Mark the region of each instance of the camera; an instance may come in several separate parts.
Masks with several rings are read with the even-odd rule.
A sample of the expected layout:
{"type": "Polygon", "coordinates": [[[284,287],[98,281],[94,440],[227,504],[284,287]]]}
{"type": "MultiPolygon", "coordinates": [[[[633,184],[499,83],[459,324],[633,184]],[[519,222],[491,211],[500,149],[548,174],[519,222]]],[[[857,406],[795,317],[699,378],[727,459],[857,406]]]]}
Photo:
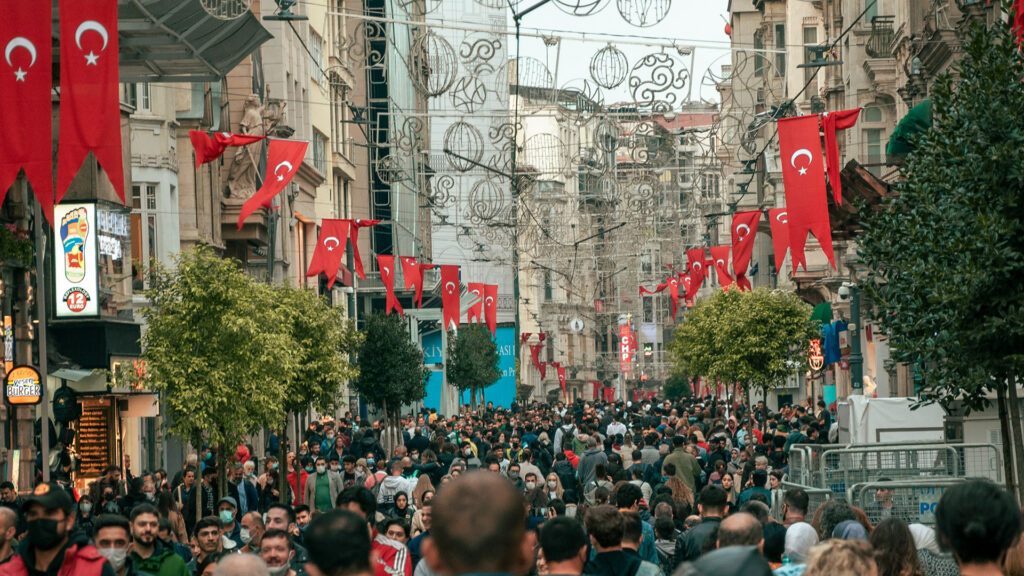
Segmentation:
{"type": "Polygon", "coordinates": [[[840,301],[848,301],[850,298],[851,289],[851,284],[844,282],[838,289],[837,293],[840,301]]]}

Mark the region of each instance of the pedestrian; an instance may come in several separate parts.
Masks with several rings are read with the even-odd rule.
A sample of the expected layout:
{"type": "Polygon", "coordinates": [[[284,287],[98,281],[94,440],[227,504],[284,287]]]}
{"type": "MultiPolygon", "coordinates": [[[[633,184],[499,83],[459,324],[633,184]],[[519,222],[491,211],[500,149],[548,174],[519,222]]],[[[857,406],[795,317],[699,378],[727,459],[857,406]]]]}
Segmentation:
{"type": "Polygon", "coordinates": [[[761,548],[764,542],[762,525],[755,516],[745,512],[739,512],[725,518],[719,523],[716,548],[720,549],[732,546],[754,546],[761,548]]]}
{"type": "Polygon", "coordinates": [[[172,547],[165,546],[158,537],[160,517],[157,508],[149,504],[142,504],[133,509],[131,517],[131,525],[132,545],[130,557],[133,570],[141,574],[152,574],[160,576],[188,576],[188,570],[185,561],[176,553],[172,547]]]}
{"type": "Polygon", "coordinates": [[[412,576],[412,566],[408,557],[408,552],[404,545],[388,538],[375,529],[376,519],[377,502],[370,491],[361,487],[352,487],[342,491],[338,498],[337,507],[349,510],[362,516],[372,537],[372,548],[375,559],[373,570],[375,576],[412,576]]]}
{"type": "Polygon", "coordinates": [[[240,521],[241,528],[239,533],[239,537],[243,545],[241,552],[246,553],[259,553],[260,548],[263,535],[267,529],[261,513],[253,511],[243,515],[240,521]]]}
{"type": "Polygon", "coordinates": [[[259,494],[255,485],[246,475],[244,465],[236,463],[232,466],[231,473],[231,479],[228,485],[228,496],[234,498],[238,503],[238,508],[237,513],[240,517],[250,511],[258,511],[260,506],[259,494]]]}
{"type": "Polygon", "coordinates": [[[166,518],[171,523],[173,540],[176,542],[182,543],[187,541],[187,532],[183,515],[179,512],[170,492],[162,491],[157,498],[156,508],[161,518],[166,518]]]}
{"type": "Polygon", "coordinates": [[[988,480],[968,480],[946,488],[936,508],[936,528],[939,541],[942,547],[953,552],[963,574],[1000,574],[1002,570],[1001,563],[1007,550],[1011,547],[1021,532],[1021,516],[1015,500],[1005,489],[988,480]]]}
{"type": "Polygon", "coordinates": [[[727,494],[721,487],[710,485],[703,488],[700,494],[697,507],[702,521],[681,535],[677,541],[675,556],[677,562],[692,562],[700,556],[705,546],[705,541],[717,532],[724,515],[727,502],[727,494]]]}
{"type": "Polygon", "coordinates": [[[221,532],[224,539],[224,549],[228,551],[234,550],[243,546],[240,536],[240,526],[238,522],[238,505],[234,498],[230,496],[225,496],[218,501],[218,516],[221,526],[221,532]]]}
{"type": "Polygon", "coordinates": [[[913,536],[908,527],[900,518],[889,517],[878,524],[871,533],[869,540],[873,548],[878,569],[878,576],[926,576],[918,562],[913,536]]]}
{"type": "Polygon", "coordinates": [[[539,540],[541,550],[539,562],[543,564],[546,575],[577,576],[583,573],[587,557],[587,536],[581,524],[575,519],[563,517],[557,517],[546,522],[540,527],[539,540]]]}
{"type": "Polygon", "coordinates": [[[314,510],[321,511],[330,510],[343,488],[343,480],[340,474],[328,470],[326,461],[323,456],[318,456],[315,461],[314,472],[308,475],[305,484],[305,492],[304,503],[314,510]]]}
{"type": "Polygon", "coordinates": [[[216,562],[216,557],[223,549],[219,518],[212,516],[208,516],[199,520],[196,524],[195,533],[196,547],[193,553],[193,559],[189,562],[187,567],[193,576],[200,576],[207,565],[216,562]]]}
{"type": "Polygon", "coordinates": [[[261,544],[257,553],[267,566],[270,576],[296,576],[296,572],[292,567],[292,563],[295,557],[295,553],[291,536],[283,530],[277,529],[268,529],[261,539],[261,544]]]}
{"type": "Polygon", "coordinates": [[[86,494],[81,496],[77,505],[75,525],[90,538],[93,536],[94,530],[93,522],[95,518],[93,514],[93,509],[94,505],[91,497],[86,494]]]}
{"type": "Polygon", "coordinates": [[[95,536],[93,540],[98,551],[107,561],[117,576],[124,576],[128,574],[136,574],[135,566],[130,565],[128,558],[132,543],[129,520],[122,516],[116,515],[102,515],[96,518],[95,527],[95,536]]]}
{"type": "Polygon", "coordinates": [[[674,465],[675,469],[675,476],[685,483],[692,493],[696,493],[696,489],[697,481],[701,473],[701,468],[695,457],[689,451],[686,446],[686,439],[681,436],[675,436],[672,441],[673,449],[671,453],[666,456],[660,468],[662,475],[669,476],[665,471],[665,465],[670,463],[674,465]]]}
{"type": "Polygon", "coordinates": [[[652,576],[658,574],[657,567],[649,564],[645,568],[643,560],[636,554],[628,554],[623,551],[623,540],[625,528],[625,520],[618,510],[609,505],[599,505],[588,509],[585,518],[585,524],[592,546],[596,553],[586,565],[585,574],[596,576],[615,576],[625,574],[629,575],[652,576]]]}
{"type": "Polygon", "coordinates": [[[818,545],[811,549],[803,576],[878,576],[878,570],[870,544],[866,540],[855,539],[849,540],[831,539],[818,545]]]}
{"type": "Polygon", "coordinates": [[[246,554],[242,555],[236,554],[230,554],[219,560],[216,566],[213,570],[213,576],[270,576],[269,572],[266,565],[260,557],[253,555],[246,554]]]}
{"type": "Polygon", "coordinates": [[[317,516],[311,523],[307,533],[307,543],[309,547],[310,560],[306,567],[309,576],[371,576],[376,573],[371,564],[371,543],[364,515],[347,510],[335,509],[317,516]]]}
{"type": "Polygon", "coordinates": [[[14,553],[15,538],[16,534],[18,519],[18,515],[14,511],[7,507],[0,507],[0,564],[6,563],[14,553]]]}

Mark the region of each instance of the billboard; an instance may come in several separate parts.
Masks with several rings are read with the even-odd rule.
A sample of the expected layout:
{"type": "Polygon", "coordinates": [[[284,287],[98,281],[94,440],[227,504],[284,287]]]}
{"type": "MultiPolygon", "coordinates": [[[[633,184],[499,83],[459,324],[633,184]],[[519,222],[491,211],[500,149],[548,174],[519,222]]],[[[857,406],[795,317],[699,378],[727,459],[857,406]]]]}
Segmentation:
{"type": "Polygon", "coordinates": [[[13,369],[7,376],[4,389],[4,398],[8,405],[30,405],[39,404],[41,397],[41,388],[39,371],[29,366],[20,366],[13,369]]]}
{"type": "MultiPolygon", "coordinates": [[[[499,380],[484,390],[485,402],[493,402],[496,407],[509,408],[516,397],[515,374],[515,348],[513,327],[499,326],[496,331],[495,341],[498,347],[499,357],[498,369],[500,373],[499,380]]],[[[444,361],[441,342],[441,335],[438,330],[422,336],[422,344],[426,364],[436,364],[444,361]]],[[[441,371],[432,371],[427,384],[427,393],[423,403],[425,408],[441,409],[441,391],[443,379],[441,371]]],[[[461,395],[460,404],[470,404],[469,392],[461,395]]]]}
{"type": "Polygon", "coordinates": [[[56,318],[86,318],[99,316],[99,296],[98,292],[99,278],[95,227],[96,221],[96,205],[92,203],[76,203],[55,205],[54,250],[55,270],[54,274],[56,309],[56,318]]]}

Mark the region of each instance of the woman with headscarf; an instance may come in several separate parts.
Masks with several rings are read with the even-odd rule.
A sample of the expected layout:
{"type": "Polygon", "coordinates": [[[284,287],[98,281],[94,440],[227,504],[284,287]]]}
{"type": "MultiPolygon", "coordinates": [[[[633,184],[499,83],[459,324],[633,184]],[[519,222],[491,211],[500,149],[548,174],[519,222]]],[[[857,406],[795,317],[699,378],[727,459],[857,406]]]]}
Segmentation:
{"type": "Polygon", "coordinates": [[[831,536],[833,539],[848,540],[868,540],[868,533],[864,526],[857,520],[844,520],[834,527],[831,536]]]}
{"type": "Polygon", "coordinates": [[[806,562],[810,549],[819,543],[817,531],[809,524],[804,522],[793,523],[786,531],[784,547],[784,565],[776,571],[777,576],[792,576],[802,573],[803,567],[806,562]]]}
{"type": "Polygon", "coordinates": [[[938,545],[934,529],[922,524],[915,523],[909,525],[908,528],[912,536],[918,562],[926,576],[960,576],[959,568],[954,558],[950,555],[942,552],[938,545]]]}
{"type": "Polygon", "coordinates": [[[395,494],[393,510],[390,516],[396,518],[402,519],[407,522],[410,522],[415,511],[415,507],[410,503],[408,494],[404,491],[400,491],[395,494]]]}

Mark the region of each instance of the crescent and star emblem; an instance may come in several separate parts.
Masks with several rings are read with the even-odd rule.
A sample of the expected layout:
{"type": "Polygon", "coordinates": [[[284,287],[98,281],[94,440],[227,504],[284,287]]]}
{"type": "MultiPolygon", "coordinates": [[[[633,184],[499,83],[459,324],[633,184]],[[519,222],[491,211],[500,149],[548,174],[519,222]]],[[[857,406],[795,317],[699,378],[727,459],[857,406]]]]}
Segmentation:
{"type": "Polygon", "coordinates": [[[278,181],[281,182],[284,180],[286,174],[290,173],[294,168],[292,164],[287,161],[283,161],[275,167],[274,172],[276,176],[278,181]],[[287,169],[284,176],[278,173],[282,166],[286,166],[287,169]]]}
{"type": "Polygon", "coordinates": [[[698,271],[702,269],[702,265],[700,262],[696,262],[693,264],[693,268],[698,271]]]}
{"type": "Polygon", "coordinates": [[[384,270],[385,274],[385,275],[390,277],[391,273],[390,269],[387,267],[383,267],[382,269],[384,270]]]}
{"type": "MultiPolygon", "coordinates": [[[[86,20],[80,24],[76,30],[75,37],[75,42],[77,47],[82,51],[81,39],[85,32],[94,31],[100,35],[103,41],[100,52],[104,51],[108,44],[108,32],[102,24],[94,20],[86,20]]],[[[97,61],[100,56],[91,51],[85,55],[87,65],[97,65],[97,61]]]]}
{"type": "Polygon", "coordinates": [[[777,214],[776,218],[779,222],[783,223],[788,224],[788,213],[789,212],[785,211],[777,214]]]}
{"type": "MultiPolygon", "coordinates": [[[[37,58],[37,54],[35,46],[29,39],[20,36],[11,39],[5,47],[4,54],[8,66],[13,66],[11,60],[11,55],[14,50],[19,47],[23,48],[29,52],[31,59],[28,67],[31,68],[35,63],[37,58]]],[[[15,71],[16,81],[24,82],[27,72],[20,67],[15,71]]]]}
{"type": "Polygon", "coordinates": [[[455,283],[450,281],[445,284],[445,288],[449,293],[450,294],[454,293],[455,287],[455,283]]]}
{"type": "MultiPolygon", "coordinates": [[[[813,161],[813,155],[807,148],[803,148],[798,150],[792,155],[791,160],[791,166],[796,169],[795,163],[796,159],[802,156],[806,156],[808,160],[808,167],[813,161]]],[[[807,172],[807,166],[799,168],[799,174],[804,176],[807,172]]]]}
{"type": "Polygon", "coordinates": [[[340,245],[340,242],[338,238],[334,236],[324,238],[322,242],[329,252],[333,252],[336,247],[340,245]],[[328,245],[329,241],[333,241],[333,245],[328,245]]]}
{"type": "Polygon", "coordinates": [[[717,267],[718,266],[725,267],[725,261],[722,259],[717,259],[715,262],[717,267]]]}
{"type": "Polygon", "coordinates": [[[486,306],[490,307],[494,302],[494,298],[492,297],[487,297],[485,300],[485,302],[486,306]]]}
{"type": "Polygon", "coordinates": [[[736,228],[737,239],[741,242],[749,235],[750,231],[750,227],[745,224],[739,224],[736,228]],[[746,233],[741,233],[744,229],[746,233]]]}

